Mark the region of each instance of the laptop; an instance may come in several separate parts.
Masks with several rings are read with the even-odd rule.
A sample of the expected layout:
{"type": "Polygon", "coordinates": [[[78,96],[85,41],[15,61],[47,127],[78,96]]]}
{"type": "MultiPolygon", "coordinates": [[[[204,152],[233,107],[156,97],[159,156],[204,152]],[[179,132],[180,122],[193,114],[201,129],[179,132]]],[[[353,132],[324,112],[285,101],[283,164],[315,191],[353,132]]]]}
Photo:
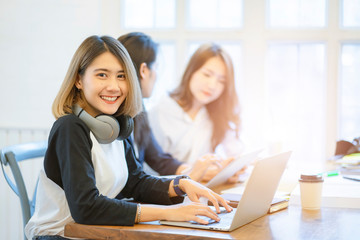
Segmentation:
{"type": "Polygon", "coordinates": [[[236,172],[240,170],[245,166],[249,164],[257,159],[258,155],[262,150],[258,150],[242,155],[241,156],[236,158],[231,162],[216,175],[205,185],[206,187],[211,188],[217,186],[226,182],[229,177],[233,176],[236,172]]]}
{"type": "Polygon", "coordinates": [[[257,161],[247,182],[243,193],[239,200],[238,207],[228,214],[225,210],[223,213],[218,214],[221,219],[219,222],[214,221],[204,216],[200,216],[209,220],[209,224],[205,225],[191,221],[191,222],[186,221],[182,222],[161,220],[159,224],[167,225],[211,230],[226,231],[231,231],[257,219],[267,214],[268,211],[275,194],[282,175],[285,169],[291,154],[291,151],[266,158],[257,161]]]}

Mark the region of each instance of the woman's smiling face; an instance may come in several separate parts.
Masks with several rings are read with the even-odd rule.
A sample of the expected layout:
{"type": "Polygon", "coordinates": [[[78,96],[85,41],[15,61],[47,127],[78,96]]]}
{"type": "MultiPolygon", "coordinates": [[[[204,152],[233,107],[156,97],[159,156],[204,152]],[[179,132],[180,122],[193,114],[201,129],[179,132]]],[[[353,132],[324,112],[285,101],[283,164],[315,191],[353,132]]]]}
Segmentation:
{"type": "Polygon", "coordinates": [[[94,117],[98,116],[100,114],[106,114],[111,115],[115,113],[124,101],[128,93],[128,83],[125,77],[125,73],[123,67],[117,58],[109,52],[104,52],[94,59],[92,63],[88,67],[83,75],[78,77],[80,78],[76,83],[76,87],[83,92],[85,98],[85,102],[80,103],[85,111],[94,117]]]}

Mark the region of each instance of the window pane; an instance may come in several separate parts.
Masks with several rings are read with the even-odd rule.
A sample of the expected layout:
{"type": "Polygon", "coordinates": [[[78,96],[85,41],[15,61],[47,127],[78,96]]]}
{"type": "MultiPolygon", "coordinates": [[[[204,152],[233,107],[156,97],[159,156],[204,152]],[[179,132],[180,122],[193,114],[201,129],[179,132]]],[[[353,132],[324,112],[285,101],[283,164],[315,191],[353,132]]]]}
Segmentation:
{"type": "Polygon", "coordinates": [[[242,25],[242,18],[243,14],[242,5],[242,0],[187,0],[188,17],[188,26],[191,28],[240,28],[242,25]],[[203,7],[206,6],[206,8],[203,7]]]}
{"type": "Polygon", "coordinates": [[[175,27],[176,9],[176,4],[175,0],[156,0],[155,3],[156,3],[155,14],[155,26],[153,27],[160,28],[173,28],[175,27]]]}
{"type": "Polygon", "coordinates": [[[162,96],[176,87],[178,83],[178,79],[176,79],[176,55],[175,44],[170,42],[159,42],[159,49],[157,59],[157,78],[152,94],[150,98],[145,100],[144,103],[148,109],[159,100],[162,96]]]}
{"type": "Polygon", "coordinates": [[[341,61],[341,67],[340,84],[339,88],[340,92],[339,94],[340,100],[340,120],[339,125],[340,132],[339,136],[341,139],[352,140],[356,137],[358,137],[360,132],[360,103],[359,99],[360,87],[360,83],[359,79],[360,73],[360,43],[356,44],[342,44],[341,61]]]}
{"type": "Polygon", "coordinates": [[[325,49],[324,44],[269,44],[266,66],[266,77],[268,89],[268,120],[269,126],[265,126],[269,131],[266,138],[273,142],[281,142],[283,149],[292,149],[293,153],[292,158],[301,166],[309,166],[313,167],[317,164],[320,169],[325,160],[325,121],[326,107],[325,103],[326,93],[325,73],[324,69],[325,65],[325,49]]]}
{"type": "Polygon", "coordinates": [[[342,15],[342,21],[343,27],[360,27],[360,1],[358,0],[342,0],[342,12],[341,17],[342,15]]]}
{"type": "Polygon", "coordinates": [[[124,5],[124,11],[125,15],[124,24],[126,28],[149,28],[153,26],[154,25],[153,21],[153,17],[154,7],[153,0],[125,0],[124,5]],[[142,6],[141,8],[137,6],[142,6]]]}
{"type": "Polygon", "coordinates": [[[170,28],[175,27],[175,16],[176,18],[175,9],[175,0],[125,0],[123,14],[124,12],[124,24],[125,28],[170,28]]]}
{"type": "Polygon", "coordinates": [[[268,25],[271,27],[325,27],[326,21],[326,16],[327,4],[326,0],[268,0],[268,25]]]}

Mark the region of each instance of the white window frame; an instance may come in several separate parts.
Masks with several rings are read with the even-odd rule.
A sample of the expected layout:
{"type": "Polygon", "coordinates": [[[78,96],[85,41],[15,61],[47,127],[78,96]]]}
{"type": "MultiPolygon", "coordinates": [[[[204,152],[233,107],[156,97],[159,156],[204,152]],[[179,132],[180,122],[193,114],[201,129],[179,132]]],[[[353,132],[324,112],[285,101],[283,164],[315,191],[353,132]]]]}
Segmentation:
{"type": "MultiPolygon", "coordinates": [[[[290,42],[325,42],[327,59],[326,62],[326,107],[325,121],[326,128],[325,157],[324,161],[333,155],[338,134],[339,114],[339,97],[338,92],[339,76],[339,64],[341,52],[341,44],[348,41],[360,42],[360,33],[359,29],[342,29],[340,20],[341,8],[341,0],[327,0],[327,24],[324,28],[296,29],[270,29],[266,23],[266,18],[267,0],[243,0],[243,25],[241,29],[212,30],[195,30],[187,29],[186,12],[186,0],[176,0],[176,28],[172,29],[126,29],[120,24],[120,31],[114,35],[118,35],[133,31],[142,31],[148,34],[158,41],[171,41],[175,43],[177,55],[176,58],[176,78],[180,77],[184,68],[188,58],[187,53],[187,44],[192,41],[229,41],[240,42],[242,46],[243,61],[242,59],[243,87],[246,89],[244,98],[260,107],[252,112],[251,118],[255,120],[262,116],[266,111],[264,102],[266,101],[265,96],[266,89],[265,78],[265,66],[267,47],[269,42],[283,41],[290,42]]],[[[123,4],[120,4],[121,8],[124,8],[123,4]]],[[[263,124],[259,121],[259,125],[263,124]]]]}

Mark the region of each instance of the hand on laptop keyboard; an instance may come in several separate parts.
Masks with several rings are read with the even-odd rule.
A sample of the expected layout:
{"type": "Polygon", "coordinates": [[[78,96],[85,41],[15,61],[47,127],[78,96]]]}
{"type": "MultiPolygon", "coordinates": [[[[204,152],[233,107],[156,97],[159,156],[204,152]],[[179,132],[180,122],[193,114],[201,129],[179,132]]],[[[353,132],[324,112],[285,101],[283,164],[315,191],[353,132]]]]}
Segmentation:
{"type": "MultiPolygon", "coordinates": [[[[208,223],[206,224],[202,224],[204,225],[208,225],[216,223],[218,223],[218,221],[216,221],[207,217],[203,216],[197,216],[200,218],[206,221],[208,221],[208,223]]],[[[223,216],[227,214],[229,214],[229,212],[224,208],[220,208],[220,213],[216,214],[220,217],[220,222],[222,217],[223,216]]],[[[190,221],[190,223],[195,224],[201,224],[203,223],[199,223],[195,221],[190,221]]]]}

